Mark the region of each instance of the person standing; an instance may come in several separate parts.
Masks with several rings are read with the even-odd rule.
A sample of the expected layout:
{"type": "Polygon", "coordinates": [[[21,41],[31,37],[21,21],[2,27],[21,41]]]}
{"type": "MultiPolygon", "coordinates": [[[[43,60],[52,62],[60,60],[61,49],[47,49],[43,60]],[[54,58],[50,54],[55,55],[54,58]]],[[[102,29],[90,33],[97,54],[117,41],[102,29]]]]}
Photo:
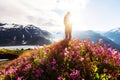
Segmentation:
{"type": "Polygon", "coordinates": [[[64,17],[64,21],[65,29],[65,39],[71,39],[72,35],[71,36],[72,30],[72,25],[70,21],[71,13],[68,11],[64,17]]]}

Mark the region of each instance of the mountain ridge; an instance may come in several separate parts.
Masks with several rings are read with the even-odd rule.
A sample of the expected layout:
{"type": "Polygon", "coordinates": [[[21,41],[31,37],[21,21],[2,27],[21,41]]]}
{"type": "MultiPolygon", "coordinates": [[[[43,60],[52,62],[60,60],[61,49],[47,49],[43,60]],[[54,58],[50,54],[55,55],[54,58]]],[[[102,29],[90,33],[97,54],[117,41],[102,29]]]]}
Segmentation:
{"type": "Polygon", "coordinates": [[[51,44],[51,41],[49,40],[51,36],[51,35],[52,34],[47,31],[41,29],[33,25],[26,25],[26,26],[15,24],[0,23],[0,46],[4,46],[15,45],[38,45],[51,44]]]}
{"type": "MultiPolygon", "coordinates": [[[[97,43],[99,39],[103,39],[103,44],[110,44],[110,47],[120,50],[120,45],[116,43],[107,37],[103,35],[105,34],[101,34],[91,30],[86,30],[88,31],[77,31],[73,32],[72,36],[73,38],[82,39],[90,39],[93,43],[97,43]]],[[[56,37],[59,37],[57,38],[62,39],[62,36],[64,36],[64,33],[60,32],[59,34],[57,33],[56,32],[56,37]]]]}
{"type": "Polygon", "coordinates": [[[110,39],[115,42],[115,43],[120,45],[120,39],[119,41],[120,37],[120,28],[117,28],[110,30],[103,34],[110,39]]]}

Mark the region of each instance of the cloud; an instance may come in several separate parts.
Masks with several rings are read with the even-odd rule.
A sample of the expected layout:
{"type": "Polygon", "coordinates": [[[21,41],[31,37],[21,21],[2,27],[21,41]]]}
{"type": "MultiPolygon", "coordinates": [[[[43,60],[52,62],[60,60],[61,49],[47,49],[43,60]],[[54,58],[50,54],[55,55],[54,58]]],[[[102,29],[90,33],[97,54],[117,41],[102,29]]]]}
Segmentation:
{"type": "Polygon", "coordinates": [[[50,27],[52,31],[52,27],[57,29],[60,28],[62,28],[59,26],[62,26],[63,29],[63,19],[66,9],[67,11],[69,6],[72,9],[70,10],[74,10],[76,9],[77,11],[82,8],[84,8],[89,1],[90,0],[74,0],[74,3],[73,0],[0,0],[0,21],[10,23],[27,24],[33,24],[41,27],[44,28],[44,27],[49,29],[50,27]]]}

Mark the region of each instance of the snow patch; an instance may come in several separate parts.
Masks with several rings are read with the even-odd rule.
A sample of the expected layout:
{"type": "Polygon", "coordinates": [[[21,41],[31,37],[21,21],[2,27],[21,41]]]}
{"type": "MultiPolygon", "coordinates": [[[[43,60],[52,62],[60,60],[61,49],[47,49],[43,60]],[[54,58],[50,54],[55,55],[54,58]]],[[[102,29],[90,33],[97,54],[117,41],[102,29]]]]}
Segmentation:
{"type": "Polygon", "coordinates": [[[109,32],[120,32],[120,28],[115,28],[117,29],[113,29],[109,32]]]}
{"type": "Polygon", "coordinates": [[[14,36],[13,40],[16,40],[16,36],[14,36]]]}
{"type": "Polygon", "coordinates": [[[22,36],[23,40],[25,37],[24,33],[22,36]]]}
{"type": "Polygon", "coordinates": [[[26,44],[27,42],[23,40],[22,39],[22,44],[26,44]]]}

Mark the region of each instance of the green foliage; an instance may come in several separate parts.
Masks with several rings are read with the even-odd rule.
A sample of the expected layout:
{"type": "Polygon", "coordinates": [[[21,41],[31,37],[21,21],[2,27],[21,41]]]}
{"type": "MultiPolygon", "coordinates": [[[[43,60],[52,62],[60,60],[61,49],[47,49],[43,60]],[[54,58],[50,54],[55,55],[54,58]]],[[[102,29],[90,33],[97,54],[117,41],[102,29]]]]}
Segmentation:
{"type": "Polygon", "coordinates": [[[0,49],[0,54],[12,54],[17,55],[21,55],[21,53],[25,52],[23,51],[28,51],[26,50],[20,50],[18,49],[14,50],[8,49],[2,48],[4,49],[0,49]]]}

